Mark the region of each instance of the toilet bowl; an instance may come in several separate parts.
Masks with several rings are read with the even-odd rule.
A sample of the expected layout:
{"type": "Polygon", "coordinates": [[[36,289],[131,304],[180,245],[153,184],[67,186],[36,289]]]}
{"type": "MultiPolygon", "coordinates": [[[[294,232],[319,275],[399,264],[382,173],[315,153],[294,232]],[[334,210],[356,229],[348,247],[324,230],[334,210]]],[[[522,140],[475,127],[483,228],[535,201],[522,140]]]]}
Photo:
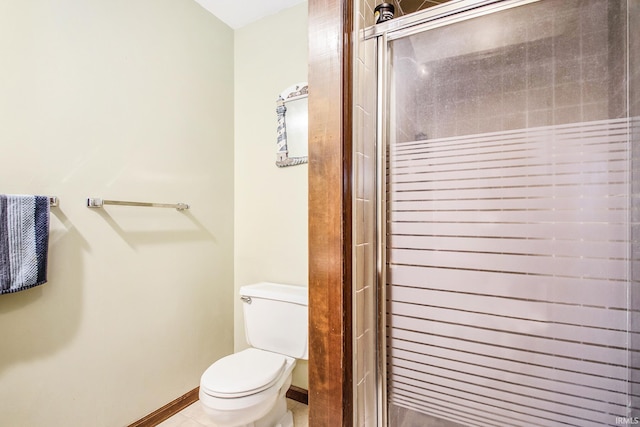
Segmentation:
{"type": "Polygon", "coordinates": [[[286,405],[286,393],[291,384],[292,374],[297,358],[308,358],[307,339],[307,305],[306,288],[295,286],[264,283],[242,287],[240,292],[244,305],[246,339],[252,347],[222,358],[215,362],[203,373],[200,383],[199,397],[205,412],[218,427],[293,427],[293,418],[286,405]]]}
{"type": "Polygon", "coordinates": [[[200,399],[205,411],[219,427],[234,427],[238,426],[269,427],[276,425],[280,418],[286,414],[286,393],[291,383],[291,374],[296,363],[295,359],[278,354],[257,349],[249,348],[233,355],[227,356],[210,366],[202,376],[199,394],[200,399]],[[285,409],[282,414],[278,414],[280,410],[272,414],[278,400],[282,400],[285,404],[285,409]]]}

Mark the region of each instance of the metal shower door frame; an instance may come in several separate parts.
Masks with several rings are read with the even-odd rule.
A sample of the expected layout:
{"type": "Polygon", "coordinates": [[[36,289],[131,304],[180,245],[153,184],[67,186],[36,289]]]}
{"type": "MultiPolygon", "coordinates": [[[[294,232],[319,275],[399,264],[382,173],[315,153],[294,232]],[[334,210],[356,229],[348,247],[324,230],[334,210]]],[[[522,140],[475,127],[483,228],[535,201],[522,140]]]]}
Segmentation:
{"type": "Polygon", "coordinates": [[[386,314],[386,268],[387,200],[386,196],[387,150],[389,146],[390,114],[389,78],[390,74],[389,53],[392,41],[436,28],[479,17],[535,2],[541,0],[452,0],[447,3],[405,16],[401,17],[367,28],[364,32],[364,40],[376,38],[376,72],[377,76],[376,87],[376,132],[375,136],[376,146],[376,260],[377,316],[377,346],[376,350],[377,360],[376,378],[377,384],[377,426],[384,427],[388,425],[387,369],[386,314]]]}

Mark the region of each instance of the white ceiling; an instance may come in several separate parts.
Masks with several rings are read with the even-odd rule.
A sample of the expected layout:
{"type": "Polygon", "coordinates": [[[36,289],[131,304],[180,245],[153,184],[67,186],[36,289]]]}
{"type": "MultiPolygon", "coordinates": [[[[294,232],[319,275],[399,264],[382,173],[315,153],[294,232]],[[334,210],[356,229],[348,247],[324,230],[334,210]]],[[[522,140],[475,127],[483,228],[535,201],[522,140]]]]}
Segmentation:
{"type": "Polygon", "coordinates": [[[240,28],[250,23],[258,20],[266,16],[271,15],[305,1],[306,0],[194,0],[218,18],[234,29],[240,28]]]}

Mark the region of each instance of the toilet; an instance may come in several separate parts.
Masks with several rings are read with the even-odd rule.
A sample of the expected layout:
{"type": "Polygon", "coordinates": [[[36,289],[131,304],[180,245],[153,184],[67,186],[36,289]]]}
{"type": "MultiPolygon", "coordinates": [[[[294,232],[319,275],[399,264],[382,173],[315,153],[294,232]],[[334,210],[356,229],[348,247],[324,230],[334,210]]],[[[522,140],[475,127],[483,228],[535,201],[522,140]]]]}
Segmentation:
{"type": "Polygon", "coordinates": [[[308,359],[308,304],[307,287],[262,282],[240,288],[240,297],[243,302],[243,311],[245,323],[245,334],[250,348],[222,358],[211,365],[203,374],[200,381],[199,398],[204,410],[217,427],[293,427],[293,417],[286,404],[286,393],[291,383],[292,372],[297,359],[308,359]]]}

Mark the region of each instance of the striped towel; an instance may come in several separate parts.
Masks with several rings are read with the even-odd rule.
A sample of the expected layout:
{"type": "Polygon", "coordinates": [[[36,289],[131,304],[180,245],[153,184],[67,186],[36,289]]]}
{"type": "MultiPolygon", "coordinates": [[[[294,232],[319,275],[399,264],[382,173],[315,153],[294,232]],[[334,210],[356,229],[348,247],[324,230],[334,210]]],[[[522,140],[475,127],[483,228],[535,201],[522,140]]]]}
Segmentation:
{"type": "Polygon", "coordinates": [[[0,294],[11,293],[27,289],[42,284],[46,282],[47,258],[49,231],[49,198],[45,196],[13,195],[0,195],[0,294]]]}

